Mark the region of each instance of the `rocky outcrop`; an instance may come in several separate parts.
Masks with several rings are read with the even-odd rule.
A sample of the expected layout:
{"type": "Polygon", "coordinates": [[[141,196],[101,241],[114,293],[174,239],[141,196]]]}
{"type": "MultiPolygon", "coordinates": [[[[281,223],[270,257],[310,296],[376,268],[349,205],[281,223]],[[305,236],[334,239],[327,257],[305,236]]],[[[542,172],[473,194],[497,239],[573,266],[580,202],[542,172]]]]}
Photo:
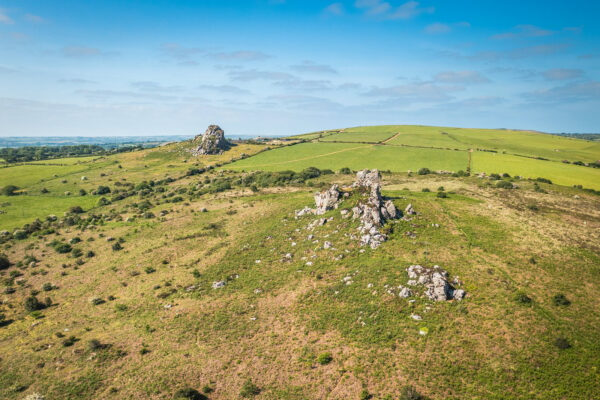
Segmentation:
{"type": "Polygon", "coordinates": [[[195,155],[211,155],[220,154],[229,149],[231,147],[224,136],[224,131],[217,125],[210,125],[202,136],[199,135],[194,138],[194,143],[200,140],[200,144],[191,152],[195,155]]]}
{"type": "Polygon", "coordinates": [[[364,170],[358,172],[356,181],[353,185],[361,194],[363,198],[359,202],[352,210],[354,218],[358,218],[360,221],[359,231],[361,232],[361,245],[367,245],[374,249],[386,240],[387,236],[378,230],[387,220],[399,218],[400,214],[391,200],[384,200],[381,195],[381,177],[379,171],[375,170],[364,170]]]}
{"type": "MultiPolygon", "coordinates": [[[[464,290],[456,288],[449,283],[448,278],[448,272],[436,265],[431,268],[424,267],[420,265],[410,265],[407,269],[409,280],[407,283],[410,286],[417,287],[421,286],[424,287],[423,294],[430,299],[435,301],[460,300],[464,298],[466,294],[464,290]]],[[[459,284],[458,279],[455,279],[455,284],[459,284]]]]}
{"type": "Polygon", "coordinates": [[[313,212],[317,215],[321,215],[330,210],[337,208],[340,197],[340,192],[337,185],[334,184],[331,188],[323,192],[315,193],[314,197],[316,205],[316,209],[313,212]]]}

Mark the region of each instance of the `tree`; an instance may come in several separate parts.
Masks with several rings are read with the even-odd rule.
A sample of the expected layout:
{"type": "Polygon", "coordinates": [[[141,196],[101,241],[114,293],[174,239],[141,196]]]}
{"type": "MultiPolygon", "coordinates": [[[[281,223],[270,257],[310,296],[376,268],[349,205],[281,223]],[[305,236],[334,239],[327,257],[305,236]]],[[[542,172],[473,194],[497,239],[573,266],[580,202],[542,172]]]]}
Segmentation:
{"type": "Polygon", "coordinates": [[[14,196],[18,194],[19,193],[16,193],[20,188],[14,185],[8,185],[4,187],[3,187],[0,193],[3,195],[8,196],[14,196]]]}

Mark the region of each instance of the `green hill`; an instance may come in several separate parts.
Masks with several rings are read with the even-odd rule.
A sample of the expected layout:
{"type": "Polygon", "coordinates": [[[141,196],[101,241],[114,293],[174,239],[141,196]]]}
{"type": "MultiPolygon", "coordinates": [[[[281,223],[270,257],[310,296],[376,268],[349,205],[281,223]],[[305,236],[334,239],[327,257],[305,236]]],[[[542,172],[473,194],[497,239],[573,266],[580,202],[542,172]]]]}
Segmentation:
{"type": "Polygon", "coordinates": [[[97,158],[75,158],[22,165],[6,165],[0,177],[0,188],[11,184],[20,188],[13,196],[0,196],[0,255],[0,331],[0,398],[21,400],[36,392],[48,399],[240,399],[406,399],[410,398],[451,399],[593,399],[600,393],[600,313],[600,198],[597,192],[573,186],[599,189],[596,168],[563,163],[561,158],[588,163],[600,157],[595,143],[529,132],[490,131],[486,140],[469,130],[392,126],[319,132],[285,141],[260,144],[241,143],[221,155],[192,157],[189,142],[97,158]],[[314,206],[313,194],[337,184],[347,188],[356,178],[343,167],[384,169],[382,193],[401,211],[411,204],[418,214],[387,222],[381,229],[389,238],[376,250],[359,245],[357,219],[343,217],[356,203],[355,195],[343,196],[338,208],[321,215],[296,216],[295,210],[314,206]],[[462,300],[433,302],[424,296],[399,297],[399,285],[408,285],[408,266],[443,267],[468,295],[462,300]],[[469,169],[473,174],[415,172],[423,167],[450,172],[469,169]],[[464,143],[445,149],[448,134],[464,143]],[[479,171],[509,175],[475,176],[479,171]],[[558,148],[557,160],[549,155],[558,148]]]}

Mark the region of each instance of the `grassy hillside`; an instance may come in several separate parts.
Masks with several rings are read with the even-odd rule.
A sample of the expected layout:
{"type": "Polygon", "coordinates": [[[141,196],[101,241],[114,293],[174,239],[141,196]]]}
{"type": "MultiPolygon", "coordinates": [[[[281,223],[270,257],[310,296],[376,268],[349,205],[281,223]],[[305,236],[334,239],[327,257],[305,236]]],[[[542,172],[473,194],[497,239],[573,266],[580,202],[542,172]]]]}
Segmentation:
{"type": "Polygon", "coordinates": [[[297,136],[293,138],[306,140],[310,142],[263,153],[234,163],[227,167],[236,170],[262,170],[279,171],[289,169],[298,171],[311,166],[335,169],[346,167],[356,170],[371,167],[398,172],[414,171],[424,167],[434,170],[459,171],[471,168],[471,172],[504,173],[532,178],[544,177],[562,185],[580,185],[598,190],[600,186],[600,168],[591,168],[572,164],[594,162],[600,159],[600,143],[526,131],[492,130],[395,125],[389,126],[359,127],[297,136]],[[469,165],[469,153],[472,149],[472,161],[469,165]]]}
{"type": "Polygon", "coordinates": [[[20,400],[35,392],[49,399],[175,399],[182,389],[195,389],[208,399],[408,399],[408,387],[428,399],[592,399],[600,394],[600,313],[600,196],[582,189],[515,178],[526,167],[551,179],[568,170],[575,182],[594,179],[593,168],[490,152],[471,152],[474,171],[486,164],[514,176],[486,178],[430,174],[384,173],[383,193],[401,210],[411,203],[418,213],[412,220],[390,222],[383,228],[390,236],[377,250],[362,248],[354,237],[359,222],[340,213],[354,205],[351,197],[323,216],[333,220],[310,230],[315,215],[295,218],[295,210],[314,205],[313,194],[333,184],[350,185],[355,175],[302,170],[305,164],[325,169],[376,167],[391,171],[420,168],[465,170],[469,152],[382,144],[311,142],[265,151],[266,145],[240,145],[219,156],[191,157],[188,142],[98,159],[68,160],[61,166],[12,165],[13,179],[1,178],[22,188],[22,195],[2,197],[0,231],[26,226],[24,233],[0,237],[0,254],[6,254],[11,265],[0,266],[0,399],[20,400]],[[461,281],[468,295],[463,301],[431,302],[424,297],[399,298],[396,288],[409,280],[405,269],[412,264],[439,265],[461,281]],[[103,195],[90,194],[102,184],[112,191],[103,195]],[[43,304],[32,311],[32,294],[43,304]],[[222,288],[212,288],[217,281],[226,282],[222,288]],[[259,154],[238,161],[242,154],[259,154]],[[541,165],[561,168],[536,170],[541,165]]]}

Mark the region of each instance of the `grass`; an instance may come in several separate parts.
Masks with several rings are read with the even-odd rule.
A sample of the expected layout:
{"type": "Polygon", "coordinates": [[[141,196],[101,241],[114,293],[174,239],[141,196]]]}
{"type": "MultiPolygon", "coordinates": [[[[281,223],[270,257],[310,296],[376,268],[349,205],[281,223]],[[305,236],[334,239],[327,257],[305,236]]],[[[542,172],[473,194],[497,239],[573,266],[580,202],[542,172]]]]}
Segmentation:
{"type": "MultiPolygon", "coordinates": [[[[93,209],[93,214],[122,215],[88,227],[60,226],[55,233],[0,244],[12,265],[0,272],[1,312],[9,322],[0,325],[0,398],[19,400],[33,392],[60,399],[171,399],[182,387],[191,393],[210,384],[212,400],[249,397],[291,400],[310,398],[353,399],[372,394],[374,399],[397,398],[405,386],[429,399],[562,399],[590,399],[600,393],[597,332],[600,328],[600,251],[597,232],[600,225],[600,199],[576,188],[541,184],[547,193],[536,192],[532,182],[516,180],[517,189],[495,188],[495,181],[473,177],[453,178],[447,175],[385,174],[383,192],[402,210],[410,203],[420,213],[411,220],[389,224],[389,240],[376,250],[362,250],[351,234],[356,232],[357,220],[341,217],[340,210],[351,207],[352,197],[323,216],[334,220],[308,231],[307,226],[316,216],[295,217],[294,211],[314,203],[313,192],[334,183],[351,184],[353,175],[324,175],[303,185],[260,188],[256,193],[237,184],[246,169],[359,168],[364,165],[384,169],[465,169],[468,152],[364,144],[319,142],[300,144],[265,152],[203,174],[186,177],[165,185],[165,192],[132,197],[93,209]],[[462,302],[430,303],[423,298],[403,299],[386,291],[407,283],[406,266],[438,264],[463,282],[468,295],[462,302]],[[193,198],[187,190],[229,177],[234,188],[193,198]],[[48,245],[55,241],[69,243],[75,248],[96,254],[80,265],[72,253],[60,254],[48,245]],[[40,301],[50,295],[52,305],[31,315],[22,304],[35,290],[40,301]],[[168,204],[162,196],[170,192],[183,196],[182,202],[168,204]],[[135,217],[140,203],[156,218],[135,217]],[[215,281],[228,282],[223,288],[212,289],[215,281]],[[438,199],[436,189],[442,187],[447,197],[438,199]],[[122,238],[122,251],[111,249],[122,238]],[[333,249],[323,249],[324,241],[333,243],[333,249]],[[62,342],[76,337],[67,348],[62,342]]],[[[18,226],[39,214],[57,214],[75,203],[88,211],[98,196],[60,196],[64,185],[88,190],[103,185],[180,176],[190,167],[221,163],[264,147],[239,147],[220,156],[191,158],[184,143],[154,150],[128,153],[87,163],[86,182],[66,165],[60,179],[47,175],[11,182],[27,189],[30,194],[1,199],[12,203],[0,224],[18,226]],[[35,196],[41,178],[51,193],[35,196]]],[[[474,152],[473,167],[514,174],[509,167],[538,173],[528,162],[562,166],[558,163],[501,154],[474,152]]],[[[568,165],[573,176],[594,169],[568,165]]],[[[539,175],[557,182],[559,170],[539,175]]]]}
{"type": "Polygon", "coordinates": [[[311,166],[323,169],[327,168],[337,170],[346,167],[356,170],[367,168],[378,168],[382,170],[403,171],[411,170],[415,171],[425,166],[435,170],[443,169],[448,170],[466,170],[468,161],[468,154],[464,152],[449,152],[433,149],[423,149],[363,144],[337,143],[304,143],[296,145],[277,149],[267,152],[261,153],[256,156],[227,165],[227,169],[238,170],[264,170],[271,171],[290,170],[299,171],[311,166]]]}

